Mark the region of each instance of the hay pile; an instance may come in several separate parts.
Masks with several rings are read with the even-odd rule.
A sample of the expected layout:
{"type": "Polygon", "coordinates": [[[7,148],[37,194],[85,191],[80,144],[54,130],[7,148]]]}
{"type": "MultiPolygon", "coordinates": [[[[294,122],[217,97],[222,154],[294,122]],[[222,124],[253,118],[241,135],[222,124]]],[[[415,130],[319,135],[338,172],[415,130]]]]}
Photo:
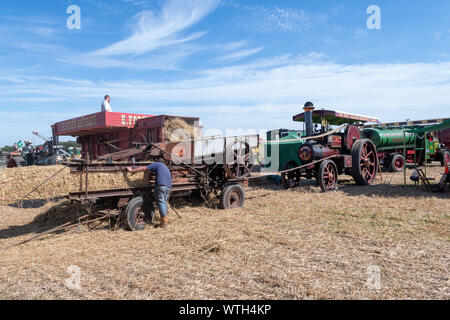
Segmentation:
{"type": "MultiPolygon", "coordinates": [[[[128,299],[228,299],[269,299],[273,300],[346,299],[358,300],[377,299],[449,299],[448,257],[450,250],[449,234],[450,226],[448,215],[450,208],[449,194],[435,194],[427,192],[424,186],[402,188],[403,173],[387,173],[372,186],[363,187],[355,185],[348,176],[339,177],[350,180],[335,192],[323,193],[315,182],[302,181],[302,187],[283,191],[282,186],[263,181],[255,186],[252,179],[246,189],[245,208],[221,211],[201,206],[174,206],[183,218],[169,211],[169,229],[149,227],[140,232],[116,231],[110,232],[108,227],[90,232],[83,228],[55,234],[0,253],[0,299],[128,299]],[[81,272],[81,291],[67,288],[67,267],[77,265],[81,272]],[[381,289],[374,288],[376,273],[372,272],[374,266],[381,271],[381,289]]],[[[0,208],[0,247],[8,246],[31,237],[38,232],[75,219],[85,212],[62,202],[35,209],[0,208]]],[[[430,177],[439,178],[444,170],[439,167],[428,171],[430,177]]]]}
{"type": "MultiPolygon", "coordinates": [[[[63,168],[63,166],[49,166],[45,167],[35,166],[25,167],[6,169],[0,171],[0,205],[4,205],[14,203],[21,200],[27,194],[44,181],[63,168]]],[[[27,198],[27,200],[46,200],[58,197],[64,196],[71,192],[83,191],[85,184],[85,178],[84,174],[70,173],[70,168],[66,168],[52,179],[43,185],[36,191],[27,198]]],[[[147,185],[148,178],[146,174],[142,173],[130,174],[123,171],[118,173],[89,173],[89,191],[97,190],[121,188],[134,187],[138,187],[147,185]]]]}
{"type": "Polygon", "coordinates": [[[189,124],[181,118],[176,117],[172,117],[166,119],[162,130],[163,136],[167,142],[179,142],[187,140],[194,139],[199,136],[199,135],[194,126],[189,124]]]}

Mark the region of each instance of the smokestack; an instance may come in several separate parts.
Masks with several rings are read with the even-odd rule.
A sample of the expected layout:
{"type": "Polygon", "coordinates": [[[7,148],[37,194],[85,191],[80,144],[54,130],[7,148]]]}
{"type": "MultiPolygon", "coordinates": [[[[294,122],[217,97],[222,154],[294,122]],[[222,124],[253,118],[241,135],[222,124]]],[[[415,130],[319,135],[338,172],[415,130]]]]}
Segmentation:
{"type": "Polygon", "coordinates": [[[312,102],[306,102],[303,109],[305,112],[305,119],[306,131],[306,135],[309,137],[313,135],[314,133],[314,129],[312,113],[315,108],[312,102]]]}

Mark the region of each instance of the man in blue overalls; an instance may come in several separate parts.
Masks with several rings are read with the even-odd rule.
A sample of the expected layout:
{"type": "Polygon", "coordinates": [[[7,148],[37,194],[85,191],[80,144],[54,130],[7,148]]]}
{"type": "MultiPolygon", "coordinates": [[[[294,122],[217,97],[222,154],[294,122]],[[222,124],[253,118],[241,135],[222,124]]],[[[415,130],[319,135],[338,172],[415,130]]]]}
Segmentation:
{"type": "Polygon", "coordinates": [[[161,217],[161,227],[167,227],[168,217],[167,219],[168,208],[167,201],[170,194],[170,189],[172,185],[171,173],[167,166],[160,162],[156,162],[147,166],[137,167],[133,169],[132,167],[127,167],[127,171],[131,173],[150,171],[155,173],[155,190],[154,194],[161,217]]]}

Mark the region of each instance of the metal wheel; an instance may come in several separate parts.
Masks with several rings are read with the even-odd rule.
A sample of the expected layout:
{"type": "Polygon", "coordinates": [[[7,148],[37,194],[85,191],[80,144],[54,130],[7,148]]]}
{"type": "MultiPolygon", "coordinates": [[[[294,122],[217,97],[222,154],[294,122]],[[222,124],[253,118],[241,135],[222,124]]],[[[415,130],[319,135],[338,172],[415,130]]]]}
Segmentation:
{"type": "Polygon", "coordinates": [[[226,185],[223,189],[221,196],[221,207],[224,209],[232,209],[240,207],[243,207],[245,198],[245,194],[244,190],[241,185],[235,184],[231,185],[226,185]]]}
{"type": "Polygon", "coordinates": [[[145,202],[143,197],[136,197],[131,200],[127,205],[125,211],[126,216],[129,228],[134,231],[138,231],[144,229],[147,223],[152,223],[155,213],[154,209],[151,203],[145,202]]]}
{"type": "MultiPolygon", "coordinates": [[[[300,174],[300,170],[292,170],[294,171],[284,172],[286,173],[281,173],[281,180],[282,184],[285,189],[295,188],[295,187],[299,186],[301,177],[300,174]]],[[[287,161],[283,166],[282,171],[287,170],[298,167],[298,164],[294,161],[287,161]]]]}
{"type": "Polygon", "coordinates": [[[234,179],[240,179],[248,177],[250,175],[252,166],[252,157],[250,145],[246,142],[238,140],[226,147],[226,152],[224,156],[224,168],[229,178],[234,179]]]}
{"type": "Polygon", "coordinates": [[[356,183],[360,185],[367,185],[373,183],[376,177],[378,166],[378,158],[376,148],[374,144],[371,140],[367,139],[362,139],[353,144],[351,153],[352,157],[352,175],[356,183]]]}
{"type": "Polygon", "coordinates": [[[354,126],[350,126],[346,128],[344,135],[344,143],[348,150],[349,151],[351,151],[354,143],[361,139],[361,132],[358,127],[354,126]]]}
{"type": "Polygon", "coordinates": [[[336,190],[337,183],[338,179],[338,172],[336,164],[331,160],[326,160],[321,163],[317,176],[317,180],[320,187],[324,192],[328,192],[331,191],[336,190]]]}
{"type": "Polygon", "coordinates": [[[390,168],[392,172],[401,172],[404,170],[405,164],[405,160],[403,156],[399,154],[395,154],[397,155],[394,155],[391,161],[390,168]]]}

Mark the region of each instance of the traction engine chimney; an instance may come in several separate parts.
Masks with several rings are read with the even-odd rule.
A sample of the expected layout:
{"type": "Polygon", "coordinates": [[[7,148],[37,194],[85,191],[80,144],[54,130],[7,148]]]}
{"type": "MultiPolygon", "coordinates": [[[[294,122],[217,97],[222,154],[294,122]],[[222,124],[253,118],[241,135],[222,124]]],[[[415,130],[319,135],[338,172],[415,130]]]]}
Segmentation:
{"type": "Polygon", "coordinates": [[[303,109],[305,112],[305,120],[306,130],[306,134],[308,137],[313,136],[314,132],[314,128],[313,121],[312,113],[315,108],[312,102],[306,102],[303,109]]]}

